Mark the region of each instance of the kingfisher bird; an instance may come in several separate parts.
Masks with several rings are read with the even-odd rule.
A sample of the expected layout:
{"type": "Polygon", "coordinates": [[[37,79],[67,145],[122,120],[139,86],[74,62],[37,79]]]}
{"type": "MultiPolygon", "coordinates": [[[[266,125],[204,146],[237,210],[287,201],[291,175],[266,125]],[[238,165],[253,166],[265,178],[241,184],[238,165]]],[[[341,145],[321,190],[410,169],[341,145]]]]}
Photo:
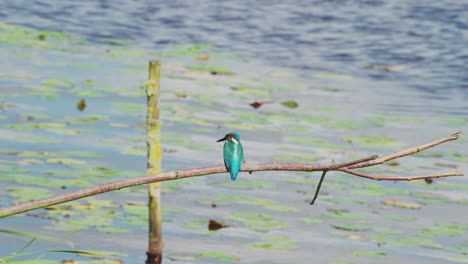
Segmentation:
{"type": "Polygon", "coordinates": [[[243,149],[242,145],[240,141],[240,135],[236,132],[230,132],[216,142],[226,141],[223,148],[224,163],[227,169],[230,173],[231,180],[236,180],[238,174],[242,164],[243,160],[243,149]]]}

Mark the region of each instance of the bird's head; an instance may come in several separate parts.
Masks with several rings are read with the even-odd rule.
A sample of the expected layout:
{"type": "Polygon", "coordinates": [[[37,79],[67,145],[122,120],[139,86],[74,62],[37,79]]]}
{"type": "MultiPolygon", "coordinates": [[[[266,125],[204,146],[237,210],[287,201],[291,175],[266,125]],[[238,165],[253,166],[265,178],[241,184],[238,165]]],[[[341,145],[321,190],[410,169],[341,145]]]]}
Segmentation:
{"type": "Polygon", "coordinates": [[[225,137],[221,138],[222,139],[217,140],[217,142],[226,141],[226,140],[231,143],[235,144],[239,144],[240,140],[240,135],[236,132],[231,132],[227,134],[226,133],[225,137]]]}

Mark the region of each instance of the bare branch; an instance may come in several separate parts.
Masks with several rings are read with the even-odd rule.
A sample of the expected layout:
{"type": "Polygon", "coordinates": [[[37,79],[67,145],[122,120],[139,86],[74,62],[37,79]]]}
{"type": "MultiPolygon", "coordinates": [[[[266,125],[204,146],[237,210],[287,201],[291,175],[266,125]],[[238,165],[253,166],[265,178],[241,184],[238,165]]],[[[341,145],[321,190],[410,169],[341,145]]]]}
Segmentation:
{"type": "Polygon", "coordinates": [[[432,147],[442,144],[446,142],[458,139],[461,133],[460,131],[451,135],[434,141],[429,143],[414,147],[398,152],[382,157],[369,161],[364,162],[347,167],[351,169],[367,167],[381,164],[385,162],[399,158],[405,156],[411,155],[432,147]]]}
{"type": "Polygon", "coordinates": [[[358,172],[345,168],[341,168],[340,171],[360,177],[381,181],[379,180],[398,181],[409,181],[423,179],[437,178],[455,176],[464,176],[464,174],[460,172],[456,172],[437,174],[430,175],[412,176],[380,176],[363,173],[362,172],[358,172]]]}
{"type": "MultiPolygon", "coordinates": [[[[366,158],[344,163],[323,165],[283,164],[267,163],[269,164],[244,164],[241,171],[245,172],[262,171],[306,171],[310,172],[317,171],[323,171],[322,176],[316,192],[317,197],[321,183],[327,171],[339,171],[360,177],[377,180],[405,180],[407,181],[420,179],[446,177],[451,176],[463,176],[463,173],[458,172],[439,174],[420,176],[397,177],[393,176],[376,176],[354,171],[353,169],[373,166],[401,157],[413,154],[426,149],[430,148],[448,141],[455,140],[459,137],[460,132],[433,142],[382,157],[372,156],[366,158]]],[[[186,178],[227,172],[224,165],[169,172],[124,180],[84,189],[55,196],[43,199],[22,203],[9,207],[0,209],[0,218],[36,209],[50,206],[83,198],[103,193],[139,185],[186,178]]]]}

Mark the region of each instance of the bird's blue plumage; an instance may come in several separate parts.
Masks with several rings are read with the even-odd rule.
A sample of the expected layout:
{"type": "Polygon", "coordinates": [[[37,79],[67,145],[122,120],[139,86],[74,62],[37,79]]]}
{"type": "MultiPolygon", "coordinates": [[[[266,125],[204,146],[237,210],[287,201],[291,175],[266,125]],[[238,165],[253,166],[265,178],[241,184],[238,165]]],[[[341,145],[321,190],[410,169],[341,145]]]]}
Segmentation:
{"type": "Polygon", "coordinates": [[[235,132],[231,132],[224,137],[226,141],[224,145],[223,150],[224,162],[226,167],[229,171],[232,180],[236,180],[238,174],[240,170],[243,160],[243,148],[241,143],[239,134],[235,132]]]}

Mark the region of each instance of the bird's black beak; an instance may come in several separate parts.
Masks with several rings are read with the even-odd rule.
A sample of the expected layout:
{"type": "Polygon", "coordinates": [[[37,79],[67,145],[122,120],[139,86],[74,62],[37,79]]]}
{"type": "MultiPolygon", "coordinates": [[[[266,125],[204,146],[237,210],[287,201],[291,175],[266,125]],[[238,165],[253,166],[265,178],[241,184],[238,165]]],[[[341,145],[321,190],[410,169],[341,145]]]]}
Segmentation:
{"type": "Polygon", "coordinates": [[[216,141],[217,142],[219,142],[227,140],[227,134],[226,136],[216,141]]]}

